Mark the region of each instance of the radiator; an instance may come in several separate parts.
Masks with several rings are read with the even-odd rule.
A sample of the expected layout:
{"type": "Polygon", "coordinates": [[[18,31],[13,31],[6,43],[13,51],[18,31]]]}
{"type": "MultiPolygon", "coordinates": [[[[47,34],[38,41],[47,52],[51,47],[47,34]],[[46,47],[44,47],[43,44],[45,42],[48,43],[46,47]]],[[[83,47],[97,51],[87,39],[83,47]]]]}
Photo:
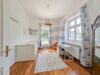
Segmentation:
{"type": "Polygon", "coordinates": [[[80,48],[74,46],[70,46],[70,48],[66,48],[66,52],[73,56],[74,57],[79,60],[80,56],[79,57],[80,49],[80,48]]]}

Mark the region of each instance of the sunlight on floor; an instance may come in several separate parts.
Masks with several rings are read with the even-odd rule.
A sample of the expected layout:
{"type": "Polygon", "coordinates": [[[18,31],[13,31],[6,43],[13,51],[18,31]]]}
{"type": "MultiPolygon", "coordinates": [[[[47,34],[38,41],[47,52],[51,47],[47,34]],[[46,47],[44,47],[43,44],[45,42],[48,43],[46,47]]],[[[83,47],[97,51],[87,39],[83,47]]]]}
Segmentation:
{"type": "Polygon", "coordinates": [[[56,50],[45,48],[41,49],[39,49],[39,53],[47,53],[56,52],[56,50]]]}

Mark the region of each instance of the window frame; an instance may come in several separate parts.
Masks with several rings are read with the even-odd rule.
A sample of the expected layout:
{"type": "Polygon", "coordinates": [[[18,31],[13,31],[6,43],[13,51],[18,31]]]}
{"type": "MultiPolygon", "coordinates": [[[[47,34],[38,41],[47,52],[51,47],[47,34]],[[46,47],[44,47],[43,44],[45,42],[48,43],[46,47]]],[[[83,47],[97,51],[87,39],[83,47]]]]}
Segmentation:
{"type": "MultiPolygon", "coordinates": [[[[74,41],[80,42],[81,41],[81,37],[78,39],[77,40],[77,35],[76,31],[77,27],[81,26],[81,23],[77,24],[77,19],[80,18],[81,20],[81,16],[79,15],[74,17],[68,21],[67,22],[67,38],[69,42],[76,42],[74,41]],[[74,39],[70,38],[70,31],[73,27],[75,29],[74,38],[72,38],[74,39]],[[74,26],[70,26],[70,23],[73,21],[75,21],[75,25],[74,26]]],[[[82,27],[81,29],[81,34],[82,36],[82,27]]]]}

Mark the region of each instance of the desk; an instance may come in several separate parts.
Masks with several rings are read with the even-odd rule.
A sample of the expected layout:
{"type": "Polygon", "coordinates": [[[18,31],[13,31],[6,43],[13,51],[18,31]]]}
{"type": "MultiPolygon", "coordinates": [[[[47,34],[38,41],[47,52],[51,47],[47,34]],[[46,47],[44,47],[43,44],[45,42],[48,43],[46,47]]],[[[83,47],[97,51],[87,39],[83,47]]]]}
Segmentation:
{"type": "Polygon", "coordinates": [[[61,44],[58,46],[64,49],[69,48],[70,48],[70,45],[62,44],[61,44]]]}
{"type": "Polygon", "coordinates": [[[64,55],[64,51],[65,49],[70,47],[70,45],[63,44],[59,44],[58,47],[59,55],[64,55]]]}
{"type": "Polygon", "coordinates": [[[73,59],[73,57],[69,54],[71,54],[71,50],[72,50],[70,45],[62,44],[60,44],[59,47],[59,55],[64,55],[64,60],[66,58],[66,54],[69,58],[73,59]],[[62,52],[63,50],[63,54],[62,52]]]}
{"type": "Polygon", "coordinates": [[[63,55],[61,53],[60,54],[61,50],[62,48],[64,51],[68,50],[66,49],[71,49],[71,46],[66,44],[59,44],[58,47],[59,45],[59,49],[60,47],[61,49],[60,49],[59,50],[59,54],[59,55],[63,55]]]}
{"type": "Polygon", "coordinates": [[[81,44],[80,45],[70,44],[72,43],[67,43],[65,44],[60,44],[58,47],[59,55],[64,55],[65,52],[77,59],[80,60],[80,56],[81,44]],[[60,50],[63,49],[65,51],[60,50]],[[62,49],[59,49],[60,48],[62,49]]]}

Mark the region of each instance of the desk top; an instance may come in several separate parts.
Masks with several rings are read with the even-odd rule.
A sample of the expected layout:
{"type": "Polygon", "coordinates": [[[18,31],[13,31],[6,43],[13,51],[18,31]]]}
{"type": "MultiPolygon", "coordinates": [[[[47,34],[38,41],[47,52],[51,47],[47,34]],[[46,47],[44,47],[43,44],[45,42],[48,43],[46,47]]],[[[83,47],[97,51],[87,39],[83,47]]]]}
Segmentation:
{"type": "Polygon", "coordinates": [[[70,48],[70,45],[64,44],[59,44],[59,47],[66,49],[64,48],[70,48]]]}

